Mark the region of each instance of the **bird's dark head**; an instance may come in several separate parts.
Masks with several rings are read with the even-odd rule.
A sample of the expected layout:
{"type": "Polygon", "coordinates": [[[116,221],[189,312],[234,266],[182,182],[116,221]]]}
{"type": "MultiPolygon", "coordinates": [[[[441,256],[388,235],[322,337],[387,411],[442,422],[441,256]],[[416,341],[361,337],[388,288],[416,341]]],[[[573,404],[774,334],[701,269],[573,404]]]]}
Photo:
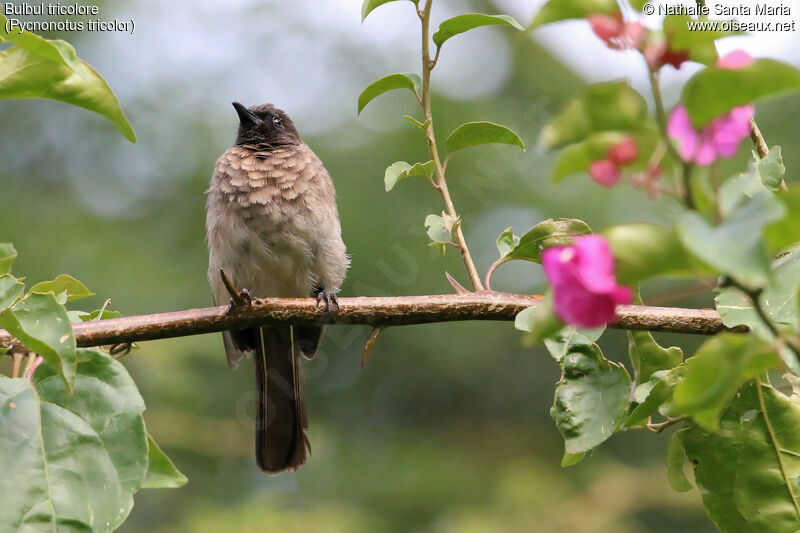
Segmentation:
{"type": "Polygon", "coordinates": [[[261,144],[267,144],[275,146],[300,144],[301,140],[293,123],[286,113],[271,104],[264,104],[247,108],[237,102],[233,102],[233,106],[236,110],[240,120],[236,145],[261,144]]]}

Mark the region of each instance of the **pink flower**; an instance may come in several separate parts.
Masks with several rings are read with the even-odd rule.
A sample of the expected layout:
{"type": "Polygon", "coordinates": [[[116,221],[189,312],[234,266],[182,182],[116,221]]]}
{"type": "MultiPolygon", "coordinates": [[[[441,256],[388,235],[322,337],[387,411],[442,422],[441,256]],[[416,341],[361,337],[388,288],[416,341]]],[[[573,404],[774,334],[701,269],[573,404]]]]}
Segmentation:
{"type": "Polygon", "coordinates": [[[638,154],[637,147],[633,139],[629,136],[626,136],[623,140],[609,148],[608,155],[608,159],[619,166],[624,166],[629,165],[636,161],[638,154]]]}
{"type": "Polygon", "coordinates": [[[746,51],[740,49],[736,49],[721,57],[717,61],[716,65],[718,68],[736,70],[747,67],[755,61],[746,51]]]}
{"type": "Polygon", "coordinates": [[[608,159],[592,162],[589,168],[589,175],[598,184],[605,187],[612,187],[620,180],[620,171],[614,162],[608,159]]]}
{"type": "Polygon", "coordinates": [[[593,31],[600,39],[604,41],[609,48],[620,50],[636,48],[643,38],[645,31],[644,27],[638,22],[627,22],[623,20],[622,14],[618,12],[613,15],[595,13],[588,16],[587,19],[593,31]]]}
{"type": "Polygon", "coordinates": [[[614,273],[614,260],[608,245],[603,237],[594,235],[576,238],[572,246],[555,247],[545,250],[541,256],[545,274],[553,287],[555,312],[558,317],[566,323],[583,328],[599,327],[615,321],[616,317],[615,309],[617,305],[629,304],[632,300],[632,292],[630,288],[618,285],[614,273]]]}
{"type": "Polygon", "coordinates": [[[741,140],[749,136],[750,130],[750,121],[755,113],[752,105],[741,106],[733,109],[727,114],[716,118],[707,126],[700,131],[695,130],[690,120],[687,110],[683,105],[679,105],[673,111],[668,124],[668,135],[677,142],[680,155],[687,162],[692,162],[702,165],[710,165],[719,157],[732,157],[737,150],[741,140]]]}

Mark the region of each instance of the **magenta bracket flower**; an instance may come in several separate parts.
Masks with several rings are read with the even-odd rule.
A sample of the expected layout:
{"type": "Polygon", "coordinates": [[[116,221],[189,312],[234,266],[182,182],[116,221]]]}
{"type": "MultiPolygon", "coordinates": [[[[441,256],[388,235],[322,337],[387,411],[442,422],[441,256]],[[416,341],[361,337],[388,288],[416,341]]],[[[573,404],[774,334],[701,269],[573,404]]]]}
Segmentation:
{"type": "Polygon", "coordinates": [[[614,272],[614,260],[608,245],[603,237],[594,235],[576,238],[572,246],[555,247],[545,250],[541,256],[545,274],[553,287],[555,313],[563,322],[583,328],[591,328],[603,326],[616,320],[616,305],[631,304],[633,294],[630,288],[618,285],[614,272]]]}
{"type": "MultiPolygon", "coordinates": [[[[710,165],[719,157],[728,158],[735,154],[741,141],[750,135],[750,122],[754,115],[754,106],[748,105],[733,108],[729,113],[716,118],[708,125],[701,130],[696,130],[692,124],[687,109],[682,105],[677,105],[669,119],[667,130],[668,136],[677,143],[679,154],[684,161],[704,165],[710,165]]],[[[717,60],[717,68],[737,70],[749,65],[754,61],[746,51],[736,49],[717,60]]]]}

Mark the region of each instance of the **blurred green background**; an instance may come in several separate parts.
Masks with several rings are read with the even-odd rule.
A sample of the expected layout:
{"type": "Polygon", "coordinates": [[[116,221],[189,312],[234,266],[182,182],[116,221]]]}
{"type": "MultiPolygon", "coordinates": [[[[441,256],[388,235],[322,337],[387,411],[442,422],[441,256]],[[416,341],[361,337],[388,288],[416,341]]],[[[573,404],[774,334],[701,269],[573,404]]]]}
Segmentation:
{"type": "MultiPolygon", "coordinates": [[[[98,294],[81,308],[93,309],[112,297],[112,308],[129,315],[209,306],[211,301],[205,277],[204,194],[216,158],[233,142],[237,120],[231,100],[250,105],[270,101],[287,111],[335,179],[345,240],[353,262],[342,295],[395,295],[451,292],[444,270],[467,284],[464,268],[453,251],[444,258],[426,244],[424,216],[441,211],[440,197],[421,179],[404,181],[390,194],[383,192],[383,171],[391,162],[425,160],[423,138],[401,115],[419,115],[412,98],[400,92],[384,96],[357,118],[354,105],[361,88],[382,74],[418,70],[418,21],[407,2],[388,3],[360,26],[360,0],[160,2],[100,1],[101,19],[135,19],[135,34],[95,33],[48,35],[68,39],[114,88],[140,139],[132,146],[99,116],[49,100],[0,102],[1,241],[13,241],[21,254],[14,273],[35,282],[70,272],[98,294]]],[[[123,532],[398,531],[713,532],[701,508],[699,493],[677,494],[668,487],[663,462],[668,435],[619,434],[577,466],[561,469],[562,440],[548,414],[559,369],[543,349],[524,348],[511,323],[461,323],[393,328],[382,335],[364,370],[359,365],[367,328],[331,327],[321,353],[306,366],[312,459],[297,473],[267,478],[253,460],[253,375],[249,364],[229,371],[218,334],[145,343],[124,360],[146,397],[148,429],[191,481],[182,490],[142,491],[123,532]]],[[[434,77],[436,129],[443,136],[462,121],[491,120],[513,127],[529,145],[526,154],[507,146],[460,153],[448,170],[454,200],[463,217],[466,235],[481,272],[496,258],[495,237],[511,224],[519,235],[544,217],[577,217],[598,229],[619,221],[668,220],[670,203],[651,204],[644,195],[626,188],[603,190],[584,176],[571,178],[556,188],[547,183],[553,157],[535,150],[540,127],[587,81],[555,56],[559,40],[575,40],[561,48],[597,71],[607,65],[606,79],[628,69],[640,88],[644,69],[635,56],[605,51],[578,21],[534,36],[486,28],[448,42],[434,77]]],[[[796,133],[798,99],[782,99],[759,106],[757,118],[770,144],[781,144],[790,176],[800,163],[796,133]]],[[[435,21],[466,11],[509,12],[526,24],[537,5],[524,0],[486,1],[437,1],[435,21]]],[[[658,282],[645,287],[646,301],[664,305],[711,306],[711,296],[685,282],[658,282]]],[[[510,264],[497,271],[493,285],[498,291],[541,292],[543,278],[536,264],[510,264]]],[[[609,359],[628,361],[625,334],[609,331],[600,343],[609,359]]],[[[660,341],[681,345],[689,355],[701,338],[661,335],[660,341]]],[[[665,79],[672,102],[685,72],[665,79]]],[[[726,169],[744,168],[746,149],[726,169]]]]}

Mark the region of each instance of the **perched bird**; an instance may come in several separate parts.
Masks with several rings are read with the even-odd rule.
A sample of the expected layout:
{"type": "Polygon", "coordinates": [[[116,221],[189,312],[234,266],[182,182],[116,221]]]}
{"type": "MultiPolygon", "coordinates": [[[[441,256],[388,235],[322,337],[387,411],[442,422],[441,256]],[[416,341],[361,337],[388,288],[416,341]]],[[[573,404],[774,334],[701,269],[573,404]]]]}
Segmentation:
{"type": "MultiPolygon", "coordinates": [[[[333,182],[320,160],[301,139],[293,123],[284,111],[267,104],[247,108],[234,101],[240,121],[236,142],[217,161],[208,193],[206,226],[209,251],[208,277],[216,304],[223,305],[232,301],[219,273],[222,268],[237,289],[244,289],[253,297],[315,297],[329,309],[338,305],[336,296],[345,277],[349,261],[342,238],[333,182]]],[[[235,368],[242,356],[254,354],[258,397],[256,425],[256,459],[261,469],[270,473],[295,470],[305,463],[310,447],[305,431],[307,424],[303,400],[300,355],[311,358],[317,350],[323,331],[322,326],[270,326],[224,332],[223,339],[228,361],[235,368]]]]}

